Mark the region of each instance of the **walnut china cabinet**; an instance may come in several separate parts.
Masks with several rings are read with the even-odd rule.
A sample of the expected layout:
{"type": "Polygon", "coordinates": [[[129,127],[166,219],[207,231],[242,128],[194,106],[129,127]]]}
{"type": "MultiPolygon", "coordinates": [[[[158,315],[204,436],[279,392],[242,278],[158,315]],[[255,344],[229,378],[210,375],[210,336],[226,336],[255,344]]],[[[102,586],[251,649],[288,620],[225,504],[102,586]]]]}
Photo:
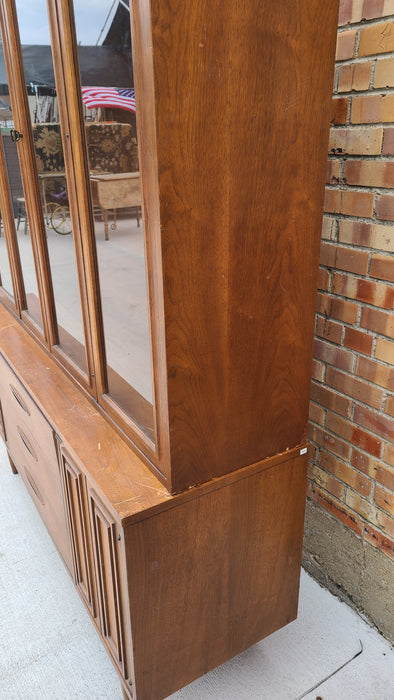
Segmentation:
{"type": "Polygon", "coordinates": [[[306,481],[306,432],[322,205],[338,0],[194,0],[137,0],[115,3],[87,3],[83,0],[0,0],[1,35],[0,250],[0,377],[1,427],[12,467],[24,481],[119,673],[125,698],[160,700],[264,637],[296,617],[306,481]]]}

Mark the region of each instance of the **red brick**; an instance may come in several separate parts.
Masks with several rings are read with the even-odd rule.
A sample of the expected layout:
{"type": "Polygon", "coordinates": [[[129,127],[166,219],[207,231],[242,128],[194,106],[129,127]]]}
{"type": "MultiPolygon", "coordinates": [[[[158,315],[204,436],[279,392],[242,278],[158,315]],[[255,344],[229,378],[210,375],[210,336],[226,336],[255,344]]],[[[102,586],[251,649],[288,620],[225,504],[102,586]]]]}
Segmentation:
{"type": "Polygon", "coordinates": [[[367,433],[357,426],[341,417],[329,412],[328,412],[326,417],[325,428],[351,443],[371,454],[376,457],[380,457],[382,450],[382,441],[379,439],[367,433]]]}
{"type": "Polygon", "coordinates": [[[336,54],[336,61],[345,60],[351,58],[354,56],[356,36],[357,33],[355,29],[350,30],[338,33],[337,39],[336,54]]]}
{"type": "Polygon", "coordinates": [[[325,372],[325,364],[314,359],[312,363],[312,378],[318,381],[324,382],[325,372]]]}
{"type": "Polygon", "coordinates": [[[379,18],[383,16],[384,4],[384,0],[364,0],[362,13],[363,19],[372,19],[379,18]]]}
{"type": "Polygon", "coordinates": [[[372,192],[358,191],[352,190],[341,191],[342,196],[340,213],[347,215],[361,217],[371,217],[373,214],[373,204],[374,196],[372,192]]]}
{"type": "Polygon", "coordinates": [[[312,461],[317,461],[317,457],[318,451],[317,447],[311,443],[309,443],[308,446],[308,450],[309,460],[312,461]]]}
{"type": "Polygon", "coordinates": [[[318,503],[339,520],[358,534],[361,535],[363,528],[363,524],[360,518],[353,512],[344,505],[336,501],[335,501],[317,487],[313,485],[312,490],[312,499],[318,503]]]}
{"type": "Polygon", "coordinates": [[[372,489],[372,481],[332,455],[321,449],[320,456],[320,463],[323,468],[328,471],[339,480],[344,482],[349,485],[364,496],[369,496],[372,489]]]}
{"type": "Polygon", "coordinates": [[[333,476],[320,469],[318,466],[312,465],[310,469],[310,476],[314,482],[327,491],[332,495],[339,499],[343,498],[345,489],[344,484],[339,481],[333,476]]]}
{"type": "Polygon", "coordinates": [[[380,465],[375,471],[375,477],[376,481],[392,491],[394,490],[394,471],[384,467],[384,465],[380,465]]]}
{"type": "Polygon", "coordinates": [[[374,82],[373,84],[374,88],[379,88],[394,87],[394,57],[390,58],[383,58],[377,59],[375,63],[374,82]]]}
{"type": "Polygon", "coordinates": [[[380,334],[390,337],[394,337],[394,318],[393,314],[368,307],[363,307],[360,324],[363,327],[380,334]]]}
{"type": "Polygon", "coordinates": [[[375,485],[374,500],[377,505],[384,510],[394,517],[394,494],[381,487],[377,485],[375,485]]]}
{"type": "Polygon", "coordinates": [[[316,358],[341,369],[349,371],[352,369],[354,362],[354,357],[352,353],[343,348],[337,347],[316,338],[314,346],[314,353],[316,358]]]}
{"type": "Polygon", "coordinates": [[[376,212],[376,217],[379,219],[394,221],[394,195],[388,194],[382,194],[377,197],[375,212],[376,212]]]}
{"type": "Polygon", "coordinates": [[[375,354],[376,358],[393,365],[394,363],[394,342],[382,338],[378,338],[376,343],[375,354]]]}
{"type": "MultiPolygon", "coordinates": [[[[338,93],[356,91],[361,91],[368,90],[370,85],[371,79],[372,62],[365,62],[361,63],[353,63],[340,66],[338,72],[338,93]]],[[[351,50],[349,46],[344,46],[342,50],[351,50]]]]}
{"type": "Polygon", "coordinates": [[[337,250],[337,246],[333,244],[325,242],[322,242],[320,250],[320,264],[327,267],[335,267],[335,262],[337,250]]]}
{"type": "Polygon", "coordinates": [[[385,413],[391,416],[392,417],[394,417],[394,395],[392,395],[388,397],[386,401],[385,413]]]}
{"type": "Polygon", "coordinates": [[[316,334],[320,337],[322,337],[334,343],[341,344],[343,335],[343,325],[337,323],[326,319],[321,317],[317,317],[316,334]]]}
{"type": "Polygon", "coordinates": [[[394,51],[394,21],[387,21],[376,24],[372,24],[360,30],[360,37],[358,53],[360,57],[368,55],[387,53],[394,51]]]}
{"type": "Polygon", "coordinates": [[[325,412],[323,408],[312,402],[310,402],[309,409],[309,420],[322,426],[324,425],[325,416],[325,412]]]}
{"type": "Polygon", "coordinates": [[[335,368],[328,366],[326,374],[326,384],[348,396],[377,409],[380,409],[382,405],[383,392],[380,388],[372,386],[366,382],[353,376],[343,373],[335,368]]]}
{"type": "Polygon", "coordinates": [[[336,236],[337,227],[337,223],[336,219],[327,216],[323,216],[322,231],[322,238],[329,240],[335,240],[336,236]]]}
{"type": "Polygon", "coordinates": [[[341,209],[341,191],[337,189],[330,189],[326,188],[325,192],[324,201],[324,213],[340,213],[341,209]]]}
{"type": "Polygon", "coordinates": [[[374,193],[356,190],[346,190],[330,189],[326,188],[325,194],[324,209],[325,213],[340,213],[347,215],[367,218],[373,215],[374,193]]]}
{"type": "Polygon", "coordinates": [[[331,159],[327,161],[326,172],[326,184],[335,184],[339,183],[340,178],[340,174],[341,162],[338,160],[331,159]]]}
{"type": "Polygon", "coordinates": [[[310,423],[308,431],[310,440],[318,445],[340,457],[341,457],[348,461],[350,454],[351,446],[345,442],[327,432],[320,427],[310,423]]]}
{"type": "Polygon", "coordinates": [[[354,413],[354,422],[360,426],[365,428],[388,441],[394,441],[394,421],[386,417],[381,414],[375,413],[363,406],[356,405],[354,413]]]}
{"type": "Polygon", "coordinates": [[[348,487],[345,497],[345,502],[349,507],[363,518],[368,521],[376,525],[380,525],[379,524],[376,507],[374,506],[368,501],[359,494],[349,488],[348,487]]]}
{"type": "Polygon", "coordinates": [[[393,467],[394,467],[394,445],[389,443],[385,446],[383,458],[385,462],[393,467]]]}
{"type": "Polygon", "coordinates": [[[362,356],[358,357],[356,375],[372,382],[390,390],[394,390],[394,369],[380,363],[374,360],[362,356]]]}
{"type": "Polygon", "coordinates": [[[318,289],[326,291],[330,291],[331,279],[331,275],[329,271],[321,268],[319,268],[318,281],[318,289]]]}
{"type": "Polygon", "coordinates": [[[332,297],[328,294],[325,294],[318,291],[316,299],[316,312],[324,315],[329,316],[330,306],[332,297]]]}
{"type": "Polygon", "coordinates": [[[394,161],[371,161],[349,160],[345,163],[344,172],[344,182],[350,185],[355,185],[373,187],[385,187],[389,188],[394,186],[394,161]]]}
{"type": "Polygon", "coordinates": [[[385,532],[392,540],[394,537],[394,518],[386,512],[384,512],[375,508],[375,519],[372,521],[377,524],[381,529],[385,530],[385,532]]]}
{"type": "Polygon", "coordinates": [[[341,0],[339,8],[338,26],[349,24],[347,23],[353,23],[360,22],[362,18],[363,14],[363,6],[364,0],[341,0]]]}
{"type": "Polygon", "coordinates": [[[394,471],[384,465],[377,459],[371,456],[358,451],[357,449],[353,449],[351,461],[351,464],[360,471],[369,476],[390,490],[394,490],[394,471]]]}
{"type": "Polygon", "coordinates": [[[339,223],[339,242],[353,244],[387,251],[391,253],[394,248],[394,227],[381,224],[370,224],[370,223],[341,220],[339,223]]]}
{"type": "Polygon", "coordinates": [[[324,386],[316,384],[312,382],[311,393],[311,399],[318,404],[335,412],[343,416],[350,417],[352,406],[352,401],[345,397],[341,396],[335,392],[324,386]]]}
{"type": "Polygon", "coordinates": [[[340,153],[350,155],[380,155],[383,138],[383,127],[354,127],[352,128],[336,128],[330,130],[329,149],[330,153],[340,153]]]}
{"type": "Polygon", "coordinates": [[[349,348],[356,351],[367,355],[371,355],[372,351],[373,341],[373,337],[356,329],[350,328],[346,328],[345,334],[344,345],[349,348]]]}
{"type": "Polygon", "coordinates": [[[328,315],[336,319],[352,324],[356,322],[358,315],[358,304],[338,298],[330,297],[331,301],[328,315]]]}
{"type": "Polygon", "coordinates": [[[389,256],[373,254],[371,260],[370,276],[380,279],[394,282],[394,256],[389,256]]]}
{"type": "Polygon", "coordinates": [[[373,527],[369,523],[364,526],[364,539],[390,557],[394,559],[394,541],[373,527]]]}
{"type": "Polygon", "coordinates": [[[346,248],[337,246],[336,248],[335,265],[337,269],[349,271],[362,275],[366,275],[368,270],[369,258],[369,253],[364,251],[360,251],[353,248],[346,248]]]}
{"type": "Polygon", "coordinates": [[[365,124],[387,122],[394,122],[394,94],[390,93],[385,95],[376,95],[376,94],[361,96],[357,96],[352,99],[351,117],[350,120],[352,124],[365,124]]]}
{"type": "Polygon", "coordinates": [[[382,155],[394,155],[394,127],[388,127],[384,129],[384,134],[382,150],[382,155]]]}
{"type": "Polygon", "coordinates": [[[341,97],[333,99],[332,104],[332,110],[331,123],[335,125],[342,125],[346,124],[347,120],[348,111],[349,105],[349,98],[345,97],[341,97]]]}
{"type": "Polygon", "coordinates": [[[339,273],[334,273],[333,291],[334,293],[373,305],[392,310],[394,306],[394,288],[384,284],[347,275],[343,275],[339,273]]]}

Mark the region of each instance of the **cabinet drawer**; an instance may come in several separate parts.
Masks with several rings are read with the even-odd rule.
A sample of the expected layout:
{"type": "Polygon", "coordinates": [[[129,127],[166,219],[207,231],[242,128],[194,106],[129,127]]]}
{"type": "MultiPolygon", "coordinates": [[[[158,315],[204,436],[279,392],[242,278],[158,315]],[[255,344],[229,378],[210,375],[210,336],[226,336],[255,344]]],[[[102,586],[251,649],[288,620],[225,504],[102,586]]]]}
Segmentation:
{"type": "Polygon", "coordinates": [[[45,455],[50,463],[57,463],[57,457],[53,430],[42,413],[38,408],[29,394],[4,360],[0,357],[0,374],[1,398],[4,414],[12,416],[17,423],[25,425],[33,436],[34,435],[39,443],[41,452],[45,455]]]}

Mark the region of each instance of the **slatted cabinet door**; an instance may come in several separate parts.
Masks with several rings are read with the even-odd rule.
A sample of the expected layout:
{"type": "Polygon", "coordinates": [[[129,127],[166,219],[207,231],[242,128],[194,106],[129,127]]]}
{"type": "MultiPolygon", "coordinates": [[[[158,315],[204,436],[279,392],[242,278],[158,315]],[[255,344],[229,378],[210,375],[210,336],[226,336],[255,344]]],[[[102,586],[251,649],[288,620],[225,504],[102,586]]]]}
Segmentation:
{"type": "Polygon", "coordinates": [[[124,629],[120,583],[119,557],[118,546],[121,541],[121,535],[117,531],[116,523],[103,506],[93,489],[89,489],[89,498],[93,545],[96,579],[97,577],[98,601],[101,633],[113,658],[125,678],[127,671],[124,629]]]}
{"type": "Polygon", "coordinates": [[[74,579],[81,596],[93,619],[98,623],[96,597],[95,582],[93,570],[92,551],[89,528],[88,512],[86,496],[86,480],[84,475],[74,463],[63,448],[60,448],[60,457],[68,522],[69,526],[74,570],[74,579]]]}

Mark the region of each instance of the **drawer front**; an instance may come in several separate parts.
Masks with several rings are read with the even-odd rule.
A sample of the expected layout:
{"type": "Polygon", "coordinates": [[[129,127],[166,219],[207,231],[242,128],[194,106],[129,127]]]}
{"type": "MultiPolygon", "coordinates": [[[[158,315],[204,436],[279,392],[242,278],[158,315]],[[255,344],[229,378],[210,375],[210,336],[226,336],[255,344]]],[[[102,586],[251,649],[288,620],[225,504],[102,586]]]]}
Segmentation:
{"type": "Polygon", "coordinates": [[[7,446],[11,459],[21,475],[44,521],[68,568],[72,571],[72,562],[59,467],[53,429],[39,410],[30,396],[1,357],[0,360],[0,379],[1,405],[7,446]]]}
{"type": "Polygon", "coordinates": [[[46,458],[42,455],[38,444],[25,426],[10,422],[7,426],[7,444],[10,455],[24,481],[49,532],[53,539],[69,570],[72,571],[72,562],[68,530],[63,499],[59,470],[57,464],[49,464],[46,458]]]}
{"type": "Polygon", "coordinates": [[[1,357],[0,364],[0,375],[1,397],[4,413],[12,415],[15,421],[26,426],[32,435],[34,435],[39,443],[41,452],[47,457],[49,463],[54,465],[57,461],[57,457],[53,430],[26,390],[4,360],[1,357]]]}

